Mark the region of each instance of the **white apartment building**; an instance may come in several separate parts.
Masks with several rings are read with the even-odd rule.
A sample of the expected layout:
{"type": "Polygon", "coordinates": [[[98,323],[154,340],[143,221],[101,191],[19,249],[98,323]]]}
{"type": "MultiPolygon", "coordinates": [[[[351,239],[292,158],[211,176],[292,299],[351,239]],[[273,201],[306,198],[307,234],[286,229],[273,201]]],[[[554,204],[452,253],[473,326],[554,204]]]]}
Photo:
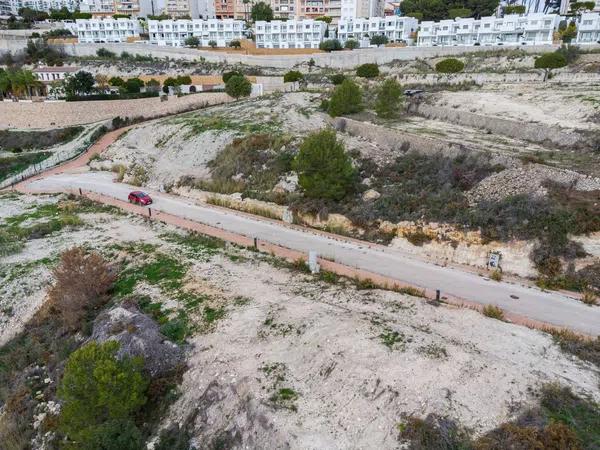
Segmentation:
{"type": "Polygon", "coordinates": [[[105,18],[101,19],[80,19],[76,20],[78,41],[81,43],[113,43],[126,42],[138,38],[142,29],[137,19],[118,18],[120,19],[105,18]]]}
{"type": "Polygon", "coordinates": [[[12,14],[16,16],[20,8],[30,8],[39,11],[49,12],[52,9],[61,9],[65,7],[70,11],[74,11],[78,9],[79,5],[79,0],[0,0],[0,12],[7,15],[12,14]]]}
{"type": "Polygon", "coordinates": [[[384,17],[385,1],[381,0],[341,0],[341,5],[340,20],[346,20],[356,18],[361,18],[384,17]]]}
{"type": "Polygon", "coordinates": [[[283,21],[275,20],[270,22],[262,21],[256,21],[254,31],[257,48],[319,48],[319,45],[323,39],[327,25],[325,22],[311,19],[292,19],[294,20],[283,21]]]}
{"type": "Polygon", "coordinates": [[[600,13],[585,13],[581,15],[578,25],[577,23],[577,31],[576,44],[587,44],[600,43],[600,13]]]}
{"type": "Polygon", "coordinates": [[[150,43],[155,45],[181,47],[187,38],[194,36],[199,38],[201,46],[209,46],[209,42],[214,41],[221,47],[229,46],[230,41],[244,39],[245,25],[244,21],[231,19],[195,19],[191,20],[148,20],[148,30],[150,43]]]}
{"type": "Polygon", "coordinates": [[[394,16],[383,17],[357,18],[347,20],[341,19],[338,24],[338,39],[343,43],[350,39],[359,41],[362,46],[369,46],[369,39],[376,35],[382,35],[387,37],[390,42],[395,42],[404,41],[408,43],[412,42],[414,34],[418,28],[418,20],[412,17],[394,16]]]}
{"type": "Polygon", "coordinates": [[[141,16],[145,17],[149,15],[158,15],[165,9],[165,0],[80,0],[80,11],[97,15],[127,14],[133,17],[141,16]]]}
{"type": "Polygon", "coordinates": [[[421,22],[417,42],[417,46],[448,46],[471,45],[533,45],[552,44],[554,31],[558,28],[560,16],[553,14],[536,13],[527,15],[507,15],[501,18],[493,17],[484,17],[480,19],[464,18],[458,18],[454,20],[445,20],[438,22],[427,21],[421,22]]]}

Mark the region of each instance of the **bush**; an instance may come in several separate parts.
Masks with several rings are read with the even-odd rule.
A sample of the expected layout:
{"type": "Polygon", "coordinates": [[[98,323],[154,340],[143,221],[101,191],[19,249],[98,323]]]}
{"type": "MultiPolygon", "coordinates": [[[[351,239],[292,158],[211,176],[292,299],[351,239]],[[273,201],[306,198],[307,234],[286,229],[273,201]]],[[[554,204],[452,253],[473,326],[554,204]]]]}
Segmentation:
{"type": "Polygon", "coordinates": [[[438,62],[435,66],[435,70],[440,73],[458,73],[464,71],[464,63],[458,59],[452,58],[448,58],[438,62]]]}
{"type": "Polygon", "coordinates": [[[241,72],[237,71],[233,70],[235,71],[224,72],[222,75],[222,79],[224,83],[227,83],[228,80],[234,76],[243,76],[243,74],[241,72]]]}
{"type": "Polygon", "coordinates": [[[301,146],[298,154],[294,160],[293,167],[298,173],[300,185],[308,197],[323,199],[340,200],[353,190],[356,179],[356,172],[349,157],[346,153],[343,144],[337,140],[335,130],[323,130],[311,134],[305,139],[301,146]]]}
{"type": "Polygon", "coordinates": [[[198,47],[200,44],[200,40],[198,37],[194,36],[189,36],[191,37],[186,38],[184,42],[185,46],[190,47],[198,47]]]}
{"type": "Polygon", "coordinates": [[[344,47],[351,50],[356,49],[360,47],[360,43],[356,40],[352,39],[350,39],[345,42],[344,47]]]}
{"type": "Polygon", "coordinates": [[[96,53],[98,57],[103,58],[112,59],[116,58],[116,54],[104,48],[99,48],[96,53]]]}
{"type": "Polygon", "coordinates": [[[387,44],[389,40],[388,40],[387,36],[383,35],[375,35],[371,37],[370,41],[370,45],[376,45],[378,46],[387,44]]]}
{"type": "Polygon", "coordinates": [[[243,76],[235,75],[226,82],[225,91],[227,94],[234,98],[246,97],[251,94],[252,88],[251,83],[243,76]]]}
{"type": "Polygon", "coordinates": [[[375,110],[378,116],[384,118],[394,118],[398,113],[402,104],[402,89],[399,83],[394,79],[387,79],[382,83],[377,92],[375,107],[375,110]]]}
{"type": "Polygon", "coordinates": [[[108,439],[107,433],[114,439],[122,440],[139,437],[139,433],[130,421],[133,416],[146,402],[145,394],[148,383],[142,374],[143,362],[141,358],[116,358],[120,345],[117,341],[108,341],[102,344],[92,342],[73,352],[69,358],[57,393],[62,402],[62,406],[59,427],[70,439],[82,444],[84,448],[95,448],[92,443],[108,439]]]}
{"type": "Polygon", "coordinates": [[[53,272],[55,283],[50,289],[48,295],[48,302],[50,310],[60,315],[64,324],[71,329],[76,329],[88,313],[103,305],[108,299],[107,295],[115,280],[115,276],[106,261],[97,253],[87,253],[82,247],[75,247],[64,252],[61,256],[60,262],[53,272]]]}
{"type": "Polygon", "coordinates": [[[339,73],[337,74],[331,75],[330,78],[331,83],[335,85],[340,85],[346,78],[347,77],[343,74],[339,73]]]}
{"type": "Polygon", "coordinates": [[[579,58],[581,52],[580,47],[573,45],[566,45],[562,44],[560,48],[555,51],[562,55],[565,59],[568,65],[574,62],[579,58]]]}
{"type": "Polygon", "coordinates": [[[558,52],[553,52],[549,53],[546,53],[540,56],[535,59],[534,67],[537,69],[543,69],[548,70],[563,67],[567,65],[567,61],[565,57],[562,53],[558,52]]]}
{"type": "Polygon", "coordinates": [[[213,47],[213,49],[217,47],[217,42],[213,40],[209,40],[208,44],[212,49],[213,47]]]}
{"type": "Polygon", "coordinates": [[[288,71],[284,76],[284,82],[296,82],[300,81],[304,78],[302,73],[298,71],[292,70],[293,71],[288,71]]]}
{"type": "Polygon", "coordinates": [[[241,42],[238,40],[233,40],[229,43],[229,47],[234,48],[241,48],[241,42]]]}
{"type": "Polygon", "coordinates": [[[135,78],[131,78],[126,81],[123,87],[124,87],[127,93],[139,93],[141,88],[144,87],[144,82],[140,79],[136,77],[135,78]]]}
{"type": "Polygon", "coordinates": [[[109,85],[112,86],[119,87],[124,85],[125,83],[125,81],[120,77],[111,77],[108,81],[109,85]]]}
{"type": "Polygon", "coordinates": [[[320,50],[327,51],[325,52],[337,51],[342,50],[342,46],[339,40],[335,39],[330,39],[322,42],[321,42],[319,46],[320,50]]]}
{"type": "Polygon", "coordinates": [[[361,111],[363,107],[362,104],[362,94],[358,85],[350,80],[344,80],[340,85],[335,88],[329,103],[328,113],[333,117],[342,116],[340,115],[355,113],[361,111]]]}
{"type": "Polygon", "coordinates": [[[483,308],[482,313],[487,317],[492,318],[498,320],[503,320],[504,318],[504,314],[503,310],[499,307],[494,305],[485,305],[483,308]]]}
{"type": "Polygon", "coordinates": [[[376,63],[366,63],[357,67],[356,71],[356,75],[363,78],[373,78],[379,76],[379,69],[376,63]]]}

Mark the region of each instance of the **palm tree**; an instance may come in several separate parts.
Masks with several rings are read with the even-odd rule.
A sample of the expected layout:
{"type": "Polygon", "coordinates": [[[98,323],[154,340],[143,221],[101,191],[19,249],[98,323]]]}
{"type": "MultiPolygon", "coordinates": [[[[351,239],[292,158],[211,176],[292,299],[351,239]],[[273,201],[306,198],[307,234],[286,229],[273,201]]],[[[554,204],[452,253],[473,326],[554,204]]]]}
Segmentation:
{"type": "Polygon", "coordinates": [[[44,85],[38,79],[31,71],[24,69],[20,70],[20,77],[22,85],[23,86],[28,97],[32,96],[34,90],[44,85]]]}

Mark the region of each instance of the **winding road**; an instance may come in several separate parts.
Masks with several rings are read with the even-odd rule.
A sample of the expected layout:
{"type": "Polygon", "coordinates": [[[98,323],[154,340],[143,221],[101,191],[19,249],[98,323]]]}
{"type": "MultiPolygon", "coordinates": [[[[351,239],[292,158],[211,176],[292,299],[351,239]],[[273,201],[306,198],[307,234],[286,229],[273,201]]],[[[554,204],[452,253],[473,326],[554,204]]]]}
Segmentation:
{"type": "MultiPolygon", "coordinates": [[[[534,287],[508,282],[496,282],[459,268],[439,266],[406,254],[399,250],[344,238],[239,213],[230,210],[197,203],[188,199],[148,190],[154,200],[153,209],[175,216],[208,225],[240,235],[254,238],[304,253],[314,249],[322,257],[350,267],[361,269],[412,285],[432,290],[440,289],[442,294],[480,305],[490,304],[499,306],[507,312],[536,321],[567,328],[590,335],[600,335],[600,307],[590,307],[564,294],[557,292],[546,292],[534,287]]],[[[126,200],[128,193],[136,188],[126,184],[113,182],[111,173],[101,172],[83,172],[73,169],[84,164],[90,158],[87,154],[81,161],[70,163],[69,168],[55,171],[25,182],[19,189],[29,192],[57,192],[72,191],[80,188],[100,195],[108,199],[126,200]]],[[[107,143],[108,139],[103,142],[103,148],[107,143]]]]}

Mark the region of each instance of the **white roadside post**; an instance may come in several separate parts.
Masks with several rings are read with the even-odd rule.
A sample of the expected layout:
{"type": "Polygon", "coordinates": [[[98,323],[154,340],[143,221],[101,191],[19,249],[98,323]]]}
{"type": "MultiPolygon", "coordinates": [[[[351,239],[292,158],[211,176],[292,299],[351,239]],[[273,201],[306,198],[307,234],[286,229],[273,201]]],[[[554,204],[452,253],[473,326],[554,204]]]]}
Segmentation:
{"type": "Polygon", "coordinates": [[[318,256],[316,251],[311,250],[309,252],[308,265],[311,272],[313,274],[319,273],[320,269],[320,267],[317,261],[318,256]]]}

